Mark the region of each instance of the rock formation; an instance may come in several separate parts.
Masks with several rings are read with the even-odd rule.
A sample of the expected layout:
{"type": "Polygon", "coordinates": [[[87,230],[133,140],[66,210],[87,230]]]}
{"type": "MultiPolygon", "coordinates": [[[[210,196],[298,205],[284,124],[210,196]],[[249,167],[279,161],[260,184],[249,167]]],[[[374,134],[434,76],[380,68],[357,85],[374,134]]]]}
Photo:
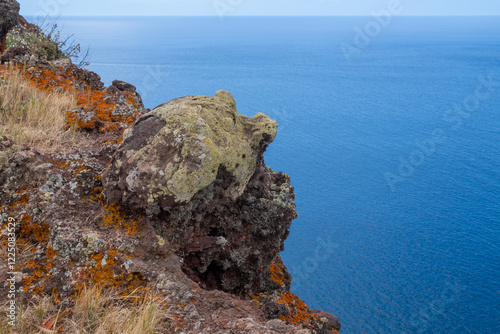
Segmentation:
{"type": "Polygon", "coordinates": [[[16,0],[0,0],[0,43],[1,41],[0,49],[1,54],[5,49],[5,42],[6,36],[10,29],[14,27],[18,23],[20,6],[16,0]]]}
{"type": "MultiPolygon", "coordinates": [[[[39,89],[46,92],[72,91],[75,95],[79,107],[66,113],[68,125],[87,134],[87,142],[67,153],[52,154],[40,152],[35,148],[19,146],[4,136],[0,136],[0,247],[7,245],[6,228],[9,217],[17,223],[17,248],[21,256],[13,271],[0,261],[0,281],[4,283],[9,271],[16,272],[15,280],[23,299],[29,300],[38,295],[51,294],[56,301],[68,302],[87,285],[95,285],[121,296],[138,297],[153,293],[163,302],[164,314],[160,333],[284,333],[336,333],[340,326],[337,318],[325,312],[311,310],[289,290],[292,279],[280,257],[292,220],[296,217],[293,188],[287,175],[273,171],[264,164],[263,152],[276,136],[277,123],[260,113],[250,118],[237,113],[236,104],[230,93],[221,90],[212,97],[200,96],[178,98],[150,111],[146,110],[134,86],[119,80],[106,88],[97,74],[76,67],[66,60],[47,62],[34,55],[15,53],[1,69],[18,69],[39,89]]],[[[6,287],[0,285],[0,304],[5,301],[6,287]]]]}
{"type": "Polygon", "coordinates": [[[188,97],[177,99],[158,107],[138,120],[124,135],[123,140],[103,177],[103,185],[108,200],[144,213],[149,216],[159,234],[169,240],[183,259],[183,270],[194,280],[207,289],[219,289],[241,295],[249,295],[278,288],[270,278],[269,267],[282,249],[292,219],[296,216],[293,191],[287,176],[272,171],[264,165],[262,153],[276,135],[277,123],[260,113],[252,118],[237,114],[235,101],[229,92],[219,91],[212,97],[188,97]]]}
{"type": "Polygon", "coordinates": [[[221,168],[231,173],[235,180],[226,191],[233,200],[242,194],[256,167],[257,159],[276,135],[277,124],[261,113],[252,118],[240,115],[236,111],[236,105],[233,98],[228,92],[220,91],[213,97],[188,97],[174,100],[158,107],[138,120],[124,135],[122,143],[110,169],[105,176],[107,197],[112,201],[118,201],[134,208],[158,212],[162,208],[166,211],[173,206],[191,201],[194,195],[214,182],[221,168]]]}

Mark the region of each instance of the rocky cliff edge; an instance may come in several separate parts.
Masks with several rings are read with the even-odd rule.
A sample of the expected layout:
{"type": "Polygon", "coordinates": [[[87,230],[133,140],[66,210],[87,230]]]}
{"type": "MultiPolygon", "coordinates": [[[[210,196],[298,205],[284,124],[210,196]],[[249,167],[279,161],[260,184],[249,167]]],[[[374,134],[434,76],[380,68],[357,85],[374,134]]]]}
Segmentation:
{"type": "MultiPolygon", "coordinates": [[[[15,221],[18,253],[23,254],[12,271],[5,262],[0,263],[0,281],[5,282],[9,272],[15,272],[16,285],[23,299],[28,301],[38,295],[51,294],[56,302],[72,301],[86,285],[98,286],[121,296],[142,296],[153,293],[165,305],[161,333],[336,333],[340,326],[338,319],[324,312],[312,311],[290,291],[291,277],[280,257],[292,221],[296,216],[293,188],[287,175],[273,171],[264,164],[263,153],[276,135],[277,123],[260,113],[251,118],[238,114],[235,101],[229,92],[219,91],[212,97],[199,96],[178,98],[149,111],[144,108],[140,96],[132,85],[117,81],[105,88],[97,74],[77,68],[66,60],[48,62],[19,50],[11,50],[1,69],[5,75],[14,70],[21,71],[38,90],[50,92],[73,91],[79,106],[67,112],[67,124],[87,134],[87,143],[64,154],[40,152],[36,147],[19,146],[4,135],[0,139],[0,189],[1,244],[4,251],[8,244],[7,229],[9,219],[15,221]]],[[[6,300],[6,284],[0,287],[0,300],[6,300]]]]}

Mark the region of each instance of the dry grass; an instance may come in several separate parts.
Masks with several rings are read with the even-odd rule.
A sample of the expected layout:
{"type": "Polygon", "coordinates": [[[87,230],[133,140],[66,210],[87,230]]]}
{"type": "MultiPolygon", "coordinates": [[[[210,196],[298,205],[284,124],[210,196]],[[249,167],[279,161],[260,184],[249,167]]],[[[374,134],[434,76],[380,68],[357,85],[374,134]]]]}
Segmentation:
{"type": "Polygon", "coordinates": [[[87,288],[81,294],[72,308],[62,308],[53,303],[50,297],[41,298],[35,303],[19,307],[17,313],[17,327],[9,329],[5,317],[0,317],[0,334],[48,334],[64,333],[79,334],[108,334],[112,333],[129,334],[151,334],[159,332],[159,324],[162,319],[161,312],[161,305],[156,301],[152,299],[139,303],[130,303],[104,293],[96,288],[87,288]]]}
{"type": "Polygon", "coordinates": [[[49,93],[41,91],[31,85],[29,81],[23,77],[19,70],[12,67],[0,67],[0,133],[7,136],[19,145],[33,146],[45,153],[65,153],[84,140],[84,135],[73,129],[67,127],[65,112],[76,108],[77,102],[73,94],[66,92],[53,92],[49,93]]]}

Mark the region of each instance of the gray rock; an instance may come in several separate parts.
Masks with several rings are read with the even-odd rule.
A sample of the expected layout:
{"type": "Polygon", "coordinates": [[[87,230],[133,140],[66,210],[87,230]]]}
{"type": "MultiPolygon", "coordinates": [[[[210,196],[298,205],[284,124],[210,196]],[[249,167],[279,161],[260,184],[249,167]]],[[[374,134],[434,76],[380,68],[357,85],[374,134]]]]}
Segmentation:
{"type": "Polygon", "coordinates": [[[53,66],[60,67],[68,67],[72,65],[71,59],[69,58],[62,58],[55,60],[51,62],[50,62],[53,66]]]}
{"type": "Polygon", "coordinates": [[[335,316],[328,312],[323,311],[319,310],[311,310],[311,313],[315,314],[326,326],[325,328],[328,329],[334,329],[338,331],[341,329],[341,323],[338,317],[335,316]]]}
{"type": "Polygon", "coordinates": [[[22,60],[23,56],[25,56],[28,51],[27,49],[20,47],[12,47],[7,50],[1,54],[0,59],[0,63],[4,63],[9,62],[15,59],[17,59],[22,60]]]}
{"type": "Polygon", "coordinates": [[[125,81],[114,80],[112,83],[112,85],[118,89],[118,90],[132,93],[133,95],[136,91],[136,87],[134,85],[124,82],[125,81]]]}

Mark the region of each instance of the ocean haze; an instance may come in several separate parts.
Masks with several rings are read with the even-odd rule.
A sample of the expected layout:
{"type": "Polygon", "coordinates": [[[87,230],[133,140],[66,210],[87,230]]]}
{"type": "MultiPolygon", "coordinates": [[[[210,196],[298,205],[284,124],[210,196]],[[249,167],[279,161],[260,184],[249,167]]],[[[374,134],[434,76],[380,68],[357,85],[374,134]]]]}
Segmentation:
{"type": "Polygon", "coordinates": [[[292,289],[312,307],[328,310],[341,318],[343,333],[499,333],[500,295],[499,232],[500,226],[500,21],[498,17],[393,17],[386,27],[370,17],[286,18],[241,17],[231,18],[158,17],[154,18],[62,17],[58,21],[66,33],[73,33],[82,44],[91,46],[91,70],[97,72],[108,86],[116,78],[136,85],[147,107],[152,108],[169,100],[185,95],[212,95],[221,88],[230,91],[236,99],[239,113],[251,116],[262,111],[279,122],[278,136],[265,155],[266,163],[274,169],[289,174],[296,192],[299,217],[294,222],[282,257],[294,278],[292,289]]]}
{"type": "Polygon", "coordinates": [[[244,16],[330,16],[367,15],[391,4],[395,4],[405,7],[404,15],[500,15],[500,9],[497,0],[475,0],[473,4],[469,1],[461,0],[417,0],[360,0],[352,1],[330,0],[315,0],[311,1],[295,0],[213,0],[209,1],[205,0],[110,0],[104,1],[92,0],[82,1],[60,0],[44,0],[32,1],[26,0],[22,2],[21,15],[39,15],[44,16],[48,14],[55,17],[63,15],[93,16],[91,15],[125,16],[130,15],[141,16],[172,16],[176,15],[185,16],[244,16]]]}

